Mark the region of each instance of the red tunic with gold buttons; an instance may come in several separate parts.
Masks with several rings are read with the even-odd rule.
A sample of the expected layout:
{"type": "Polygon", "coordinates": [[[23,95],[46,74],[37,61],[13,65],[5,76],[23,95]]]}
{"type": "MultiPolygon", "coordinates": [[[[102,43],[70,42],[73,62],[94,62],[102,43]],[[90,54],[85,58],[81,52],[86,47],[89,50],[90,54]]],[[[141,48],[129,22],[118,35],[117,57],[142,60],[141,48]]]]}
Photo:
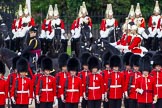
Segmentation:
{"type": "Polygon", "coordinates": [[[27,77],[22,77],[24,78],[20,77],[19,78],[15,78],[13,82],[13,85],[11,89],[11,97],[15,97],[16,104],[29,104],[29,98],[31,98],[32,100],[33,96],[33,86],[32,81],[31,79],[27,77]],[[16,98],[15,96],[16,93],[16,98]]]}
{"type": "Polygon", "coordinates": [[[54,98],[56,95],[56,81],[55,77],[54,77],[50,75],[43,75],[39,78],[38,83],[36,89],[36,96],[40,96],[39,97],[40,102],[54,102],[55,101],[54,98]]]}

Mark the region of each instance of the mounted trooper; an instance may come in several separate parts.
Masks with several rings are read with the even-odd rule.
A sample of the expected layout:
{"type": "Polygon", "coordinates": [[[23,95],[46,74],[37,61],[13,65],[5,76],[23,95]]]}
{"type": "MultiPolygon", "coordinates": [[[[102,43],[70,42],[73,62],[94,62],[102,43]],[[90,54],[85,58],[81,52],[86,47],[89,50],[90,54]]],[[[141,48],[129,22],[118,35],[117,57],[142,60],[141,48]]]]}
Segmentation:
{"type": "Polygon", "coordinates": [[[65,52],[67,51],[67,42],[68,40],[66,36],[65,35],[65,27],[64,22],[61,18],[60,20],[59,13],[58,9],[57,4],[55,4],[54,11],[54,19],[52,21],[52,25],[54,32],[54,39],[56,39],[57,40],[58,38],[61,42],[61,50],[62,48],[64,53],[65,52]]]}
{"type": "Polygon", "coordinates": [[[52,44],[52,40],[54,36],[54,30],[52,28],[52,22],[54,15],[53,9],[52,5],[49,5],[48,14],[47,12],[46,20],[45,18],[42,24],[42,28],[40,37],[41,43],[41,47],[44,55],[45,54],[46,54],[49,49],[50,48],[52,44]]]}
{"type": "Polygon", "coordinates": [[[108,38],[113,30],[118,26],[118,22],[113,16],[112,4],[107,4],[107,8],[105,13],[105,17],[106,18],[102,19],[102,21],[100,25],[100,31],[101,39],[104,39],[108,41],[108,38]]]}

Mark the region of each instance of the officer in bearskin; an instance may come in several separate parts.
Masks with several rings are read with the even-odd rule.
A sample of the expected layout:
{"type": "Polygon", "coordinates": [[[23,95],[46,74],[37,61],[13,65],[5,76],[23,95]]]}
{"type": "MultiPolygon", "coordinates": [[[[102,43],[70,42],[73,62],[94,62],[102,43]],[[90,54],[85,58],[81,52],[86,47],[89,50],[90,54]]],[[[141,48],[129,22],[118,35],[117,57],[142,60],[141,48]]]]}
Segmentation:
{"type": "Polygon", "coordinates": [[[63,90],[61,96],[62,101],[65,102],[65,108],[78,108],[78,103],[81,102],[82,102],[83,95],[82,80],[81,81],[80,77],[77,76],[77,73],[80,69],[80,63],[78,59],[74,57],[69,59],[67,64],[67,68],[70,73],[70,76],[66,78],[65,82],[65,86],[64,89],[61,90],[63,90]]]}
{"type": "MultiPolygon", "coordinates": [[[[47,56],[44,55],[42,55],[38,58],[36,66],[36,72],[33,77],[32,79],[33,83],[34,93],[35,95],[33,96],[36,96],[36,85],[38,84],[38,80],[43,74],[43,72],[41,68],[42,60],[47,56]]],[[[35,108],[39,108],[40,106],[36,101],[35,99],[35,108]]]]}
{"type": "Polygon", "coordinates": [[[65,108],[65,104],[61,99],[61,92],[63,88],[64,90],[64,87],[66,79],[70,74],[67,69],[67,62],[70,57],[69,56],[67,53],[61,53],[59,56],[58,60],[60,71],[61,72],[56,73],[56,87],[57,85],[56,90],[58,101],[58,108],[65,108]]]}
{"type": "Polygon", "coordinates": [[[45,57],[45,59],[44,57],[41,63],[41,68],[44,73],[45,74],[41,76],[38,80],[38,82],[36,88],[36,100],[39,105],[40,103],[40,108],[52,108],[57,105],[58,101],[57,102],[56,91],[56,81],[55,77],[50,75],[51,71],[53,71],[53,65],[52,61],[49,57],[45,57]]]}
{"type": "MultiPolygon", "coordinates": [[[[104,81],[108,81],[108,79],[107,79],[111,74],[110,61],[110,57],[114,54],[110,51],[107,51],[103,54],[102,61],[103,59],[102,64],[104,69],[102,70],[101,74],[104,80],[104,81]]],[[[103,103],[103,107],[105,108],[109,108],[109,100],[108,102],[104,101],[103,103]]],[[[104,88],[108,88],[106,86],[106,82],[104,82],[104,88]]],[[[106,92],[106,89],[104,89],[104,92],[106,92]]]]}
{"type": "Polygon", "coordinates": [[[32,104],[33,96],[33,89],[32,80],[30,78],[26,77],[26,76],[28,72],[28,62],[25,58],[21,57],[16,63],[16,67],[17,71],[20,75],[20,77],[15,78],[13,82],[13,84],[11,90],[11,99],[13,103],[14,105],[15,103],[15,108],[28,108],[28,105],[31,104],[32,104]],[[21,98],[24,97],[26,98],[21,98]]]}
{"type": "Polygon", "coordinates": [[[100,66],[101,66],[100,62],[98,58],[94,56],[90,56],[92,57],[89,57],[88,62],[88,66],[91,73],[92,74],[89,74],[86,78],[86,85],[84,89],[85,89],[85,93],[84,91],[83,95],[86,100],[88,100],[88,108],[100,108],[101,106],[101,101],[105,100],[104,99],[104,81],[101,74],[100,73],[100,66]]]}
{"type": "Polygon", "coordinates": [[[106,82],[106,88],[107,92],[105,94],[105,100],[106,102],[109,101],[109,107],[112,108],[121,108],[122,98],[123,98],[124,82],[124,74],[120,71],[121,67],[122,64],[121,59],[118,55],[113,55],[112,57],[111,55],[110,62],[110,66],[112,70],[111,73],[111,75],[109,75],[108,80],[104,81],[106,82]]]}
{"type": "Polygon", "coordinates": [[[137,108],[138,104],[137,103],[137,94],[135,90],[135,86],[137,81],[137,78],[141,77],[142,74],[141,73],[139,70],[139,61],[141,57],[139,56],[141,55],[137,55],[133,54],[133,56],[132,54],[129,60],[132,71],[131,73],[126,76],[125,85],[125,96],[128,101],[128,103],[127,103],[129,107],[130,108],[137,108]]]}
{"type": "Polygon", "coordinates": [[[154,97],[155,101],[154,99],[155,103],[155,108],[160,108],[162,105],[162,101],[161,103],[162,99],[162,92],[161,94],[162,86],[162,60],[161,62],[162,58],[162,55],[158,54],[157,54],[153,56],[153,65],[154,69],[151,71],[150,75],[152,75],[153,76],[155,80],[156,87],[155,91],[156,89],[155,99],[154,97]]]}
{"type": "MultiPolygon", "coordinates": [[[[84,87],[83,92],[85,92],[86,82],[86,78],[91,72],[89,70],[87,60],[88,62],[88,58],[92,55],[91,54],[86,52],[82,54],[80,58],[81,66],[82,70],[78,73],[78,77],[80,77],[83,83],[82,85],[83,89],[84,87]]],[[[82,108],[87,108],[88,104],[87,99],[86,101],[84,97],[83,100],[81,104],[82,108]]]]}
{"type": "Polygon", "coordinates": [[[155,86],[155,82],[153,77],[149,75],[149,74],[151,70],[150,57],[146,56],[145,56],[141,58],[140,61],[140,69],[142,73],[142,76],[138,78],[135,86],[135,90],[138,94],[137,96],[138,108],[152,108],[153,98],[155,103],[158,100],[156,100],[157,98],[155,86]]]}
{"type": "Polygon", "coordinates": [[[5,64],[2,63],[2,61],[0,61],[0,108],[5,108],[5,104],[8,104],[8,95],[7,82],[4,77],[5,72],[6,72],[5,68],[5,64]]]}

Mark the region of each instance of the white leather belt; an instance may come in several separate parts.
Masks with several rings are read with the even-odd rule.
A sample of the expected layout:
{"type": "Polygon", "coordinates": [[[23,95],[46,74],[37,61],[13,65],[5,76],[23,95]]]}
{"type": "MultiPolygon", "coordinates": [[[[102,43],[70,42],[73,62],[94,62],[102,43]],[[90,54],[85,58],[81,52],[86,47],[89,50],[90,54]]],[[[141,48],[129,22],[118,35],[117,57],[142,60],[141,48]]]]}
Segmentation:
{"type": "Polygon", "coordinates": [[[68,89],[65,91],[70,92],[79,92],[79,90],[77,89],[68,89]]]}
{"type": "Polygon", "coordinates": [[[53,91],[53,89],[40,89],[43,91],[53,91]]]}
{"type": "Polygon", "coordinates": [[[162,87],[162,84],[156,84],[156,87],[162,87]]]}
{"type": "Polygon", "coordinates": [[[110,88],[119,88],[123,86],[120,85],[110,85],[110,88]]]}
{"type": "Polygon", "coordinates": [[[0,92],[0,94],[5,94],[5,92],[0,92]]]}
{"type": "Polygon", "coordinates": [[[60,84],[59,86],[56,87],[61,88],[60,84]]]}
{"type": "Polygon", "coordinates": [[[29,91],[17,91],[17,93],[29,93],[29,91]]]}
{"type": "Polygon", "coordinates": [[[130,87],[135,88],[135,85],[131,85],[130,87]]]}
{"type": "Polygon", "coordinates": [[[96,87],[89,87],[87,88],[91,90],[100,89],[100,86],[96,87]]]}

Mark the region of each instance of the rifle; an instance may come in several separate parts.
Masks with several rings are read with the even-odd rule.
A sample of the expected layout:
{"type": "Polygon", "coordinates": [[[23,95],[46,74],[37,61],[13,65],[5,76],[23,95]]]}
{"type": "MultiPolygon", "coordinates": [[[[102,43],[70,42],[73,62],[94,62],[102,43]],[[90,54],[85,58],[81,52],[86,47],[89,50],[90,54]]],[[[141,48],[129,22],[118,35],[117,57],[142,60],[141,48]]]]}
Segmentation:
{"type": "Polygon", "coordinates": [[[88,97],[88,93],[89,81],[89,76],[87,76],[86,79],[86,97],[88,97]]]}
{"type": "Polygon", "coordinates": [[[39,97],[41,95],[43,84],[43,80],[41,78],[40,82],[39,93],[39,97]]]}
{"type": "Polygon", "coordinates": [[[59,85],[60,77],[58,75],[56,78],[56,86],[57,84],[56,94],[58,94],[59,85]]]}
{"type": "Polygon", "coordinates": [[[64,92],[64,99],[66,99],[66,92],[68,88],[68,77],[66,77],[65,87],[64,92]]]}
{"type": "Polygon", "coordinates": [[[36,91],[36,86],[38,81],[38,77],[37,75],[34,83],[34,91],[36,91]]]}
{"type": "Polygon", "coordinates": [[[130,77],[128,85],[128,96],[129,96],[131,88],[131,85],[133,80],[133,76],[130,76],[130,77]]]}
{"type": "Polygon", "coordinates": [[[110,86],[112,81],[112,79],[110,77],[108,80],[108,85],[107,96],[109,97],[110,86]]]}
{"type": "Polygon", "coordinates": [[[18,79],[16,79],[16,82],[14,95],[15,101],[17,97],[18,84],[18,79]]]}

